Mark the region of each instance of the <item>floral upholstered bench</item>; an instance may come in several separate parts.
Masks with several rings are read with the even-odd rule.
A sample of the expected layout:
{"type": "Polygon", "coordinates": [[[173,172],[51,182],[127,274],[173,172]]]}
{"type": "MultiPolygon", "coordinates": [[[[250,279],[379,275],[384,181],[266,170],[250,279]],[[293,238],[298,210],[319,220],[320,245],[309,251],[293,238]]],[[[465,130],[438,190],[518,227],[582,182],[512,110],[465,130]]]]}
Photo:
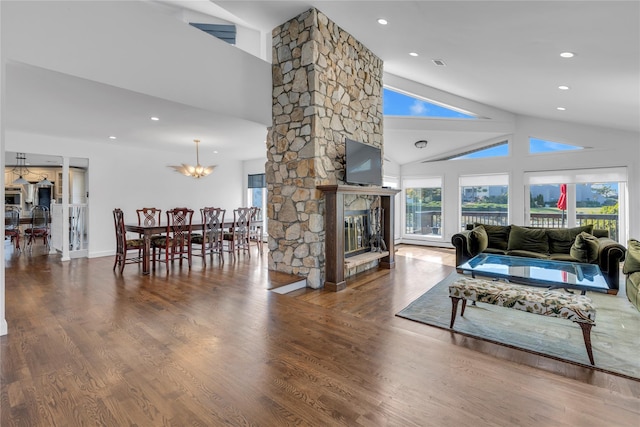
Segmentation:
{"type": "Polygon", "coordinates": [[[492,281],[474,278],[461,278],[449,286],[449,293],[452,303],[452,311],[450,328],[453,329],[457,311],[458,302],[462,300],[461,316],[464,315],[467,300],[485,303],[515,309],[546,316],[563,318],[579,324],[582,330],[587,353],[591,364],[595,365],[592,351],[590,335],[591,329],[595,324],[596,310],[590,298],[583,295],[576,295],[554,290],[550,290],[543,288],[534,288],[502,282],[492,281]]]}

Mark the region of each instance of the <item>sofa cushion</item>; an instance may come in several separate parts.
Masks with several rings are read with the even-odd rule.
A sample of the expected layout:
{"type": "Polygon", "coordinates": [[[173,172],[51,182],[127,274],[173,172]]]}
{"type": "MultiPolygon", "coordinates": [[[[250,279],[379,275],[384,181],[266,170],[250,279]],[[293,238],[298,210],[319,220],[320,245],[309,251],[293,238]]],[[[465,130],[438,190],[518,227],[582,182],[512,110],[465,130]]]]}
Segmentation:
{"type": "Polygon", "coordinates": [[[527,228],[514,225],[511,225],[511,228],[508,241],[508,251],[521,250],[535,252],[547,255],[549,254],[549,247],[546,229],[541,229],[527,228]]]}
{"type": "Polygon", "coordinates": [[[570,255],[580,262],[587,263],[592,263],[598,259],[599,241],[595,236],[585,232],[582,232],[576,236],[574,244],[570,247],[570,255]]]}
{"type": "Polygon", "coordinates": [[[507,251],[506,250],[491,248],[492,247],[487,247],[483,252],[485,253],[503,255],[507,255],[507,251]]]}
{"type": "Polygon", "coordinates": [[[640,241],[633,239],[628,240],[628,245],[625,259],[623,267],[623,274],[629,274],[635,272],[640,272],[640,241]]]}
{"type": "Polygon", "coordinates": [[[506,254],[510,256],[515,256],[533,258],[543,259],[547,259],[550,257],[546,254],[542,253],[533,251],[523,250],[511,250],[506,252],[506,254]]]}
{"type": "Polygon", "coordinates": [[[549,242],[549,250],[551,253],[566,254],[570,254],[570,250],[576,238],[576,236],[582,232],[586,232],[592,235],[593,224],[571,228],[548,229],[547,234],[549,242]]]}
{"type": "Polygon", "coordinates": [[[510,226],[489,225],[477,223],[474,223],[474,227],[482,225],[487,233],[489,240],[488,244],[488,248],[500,249],[501,250],[506,250],[510,232],[510,226]]]}
{"type": "Polygon", "coordinates": [[[550,260],[558,261],[573,262],[581,262],[581,261],[573,257],[569,254],[565,254],[551,253],[549,257],[550,260]]]}
{"type": "Polygon", "coordinates": [[[473,228],[469,233],[467,242],[468,244],[468,252],[473,256],[477,255],[487,249],[489,242],[489,238],[484,226],[480,225],[473,228]]]}
{"type": "Polygon", "coordinates": [[[640,271],[631,274],[627,276],[626,283],[626,294],[630,302],[640,311],[640,271]]]}
{"type": "Polygon", "coordinates": [[[609,238],[610,236],[609,230],[607,229],[596,229],[594,228],[591,233],[593,235],[598,238],[609,238]]]}

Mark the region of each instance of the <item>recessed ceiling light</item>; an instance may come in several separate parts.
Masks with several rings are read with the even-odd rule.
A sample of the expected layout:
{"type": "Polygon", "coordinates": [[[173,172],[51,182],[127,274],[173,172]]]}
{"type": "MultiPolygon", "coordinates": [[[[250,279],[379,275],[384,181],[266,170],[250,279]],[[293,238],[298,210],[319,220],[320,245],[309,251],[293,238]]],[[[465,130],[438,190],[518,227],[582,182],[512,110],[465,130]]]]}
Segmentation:
{"type": "Polygon", "coordinates": [[[387,25],[388,23],[388,21],[386,19],[382,18],[378,19],[377,22],[381,25],[387,25]]]}
{"type": "Polygon", "coordinates": [[[565,111],[567,109],[564,107],[557,107],[557,110],[561,111],[565,111]]]}
{"type": "Polygon", "coordinates": [[[415,57],[419,56],[418,55],[418,53],[414,52],[410,52],[409,55],[415,57]]]}
{"type": "Polygon", "coordinates": [[[115,136],[109,136],[109,140],[110,139],[114,140],[118,138],[115,136]]]}
{"type": "Polygon", "coordinates": [[[213,151],[214,154],[218,154],[218,151],[216,150],[213,151]]]}
{"type": "Polygon", "coordinates": [[[568,90],[570,89],[569,86],[564,85],[560,85],[559,87],[558,85],[558,89],[563,90],[568,90]]]}
{"type": "Polygon", "coordinates": [[[159,118],[154,116],[154,117],[149,118],[153,121],[157,121],[161,120],[159,118]]]}
{"type": "Polygon", "coordinates": [[[560,55],[561,57],[566,58],[571,58],[575,56],[575,54],[571,52],[562,52],[560,55]]]}

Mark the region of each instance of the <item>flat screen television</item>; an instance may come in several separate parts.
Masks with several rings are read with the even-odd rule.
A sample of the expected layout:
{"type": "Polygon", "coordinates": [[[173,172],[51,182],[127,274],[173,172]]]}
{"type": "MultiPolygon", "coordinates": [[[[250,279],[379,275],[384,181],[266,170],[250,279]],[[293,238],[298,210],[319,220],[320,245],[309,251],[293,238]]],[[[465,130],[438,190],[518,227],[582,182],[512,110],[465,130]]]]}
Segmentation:
{"type": "Polygon", "coordinates": [[[350,184],[368,184],[382,186],[382,156],[381,149],[373,146],[356,141],[347,138],[345,144],[345,181],[350,184]]]}

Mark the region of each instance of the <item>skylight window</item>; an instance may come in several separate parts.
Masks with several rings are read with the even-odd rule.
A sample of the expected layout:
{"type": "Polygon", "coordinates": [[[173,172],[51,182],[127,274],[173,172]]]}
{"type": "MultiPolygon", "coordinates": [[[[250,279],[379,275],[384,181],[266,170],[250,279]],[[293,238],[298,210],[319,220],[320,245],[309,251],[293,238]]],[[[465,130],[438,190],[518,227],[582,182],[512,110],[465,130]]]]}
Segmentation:
{"type": "Polygon", "coordinates": [[[571,145],[567,144],[530,137],[529,140],[530,144],[529,151],[531,154],[542,153],[557,152],[579,150],[584,149],[584,147],[571,145]]]}
{"type": "Polygon", "coordinates": [[[505,157],[509,155],[508,146],[508,141],[502,141],[495,144],[488,146],[483,147],[453,156],[444,160],[474,159],[496,157],[505,157]]]}
{"type": "Polygon", "coordinates": [[[452,107],[440,105],[386,88],[384,88],[383,97],[383,115],[393,116],[443,118],[472,119],[477,119],[477,117],[471,114],[465,113],[452,107]]]}

